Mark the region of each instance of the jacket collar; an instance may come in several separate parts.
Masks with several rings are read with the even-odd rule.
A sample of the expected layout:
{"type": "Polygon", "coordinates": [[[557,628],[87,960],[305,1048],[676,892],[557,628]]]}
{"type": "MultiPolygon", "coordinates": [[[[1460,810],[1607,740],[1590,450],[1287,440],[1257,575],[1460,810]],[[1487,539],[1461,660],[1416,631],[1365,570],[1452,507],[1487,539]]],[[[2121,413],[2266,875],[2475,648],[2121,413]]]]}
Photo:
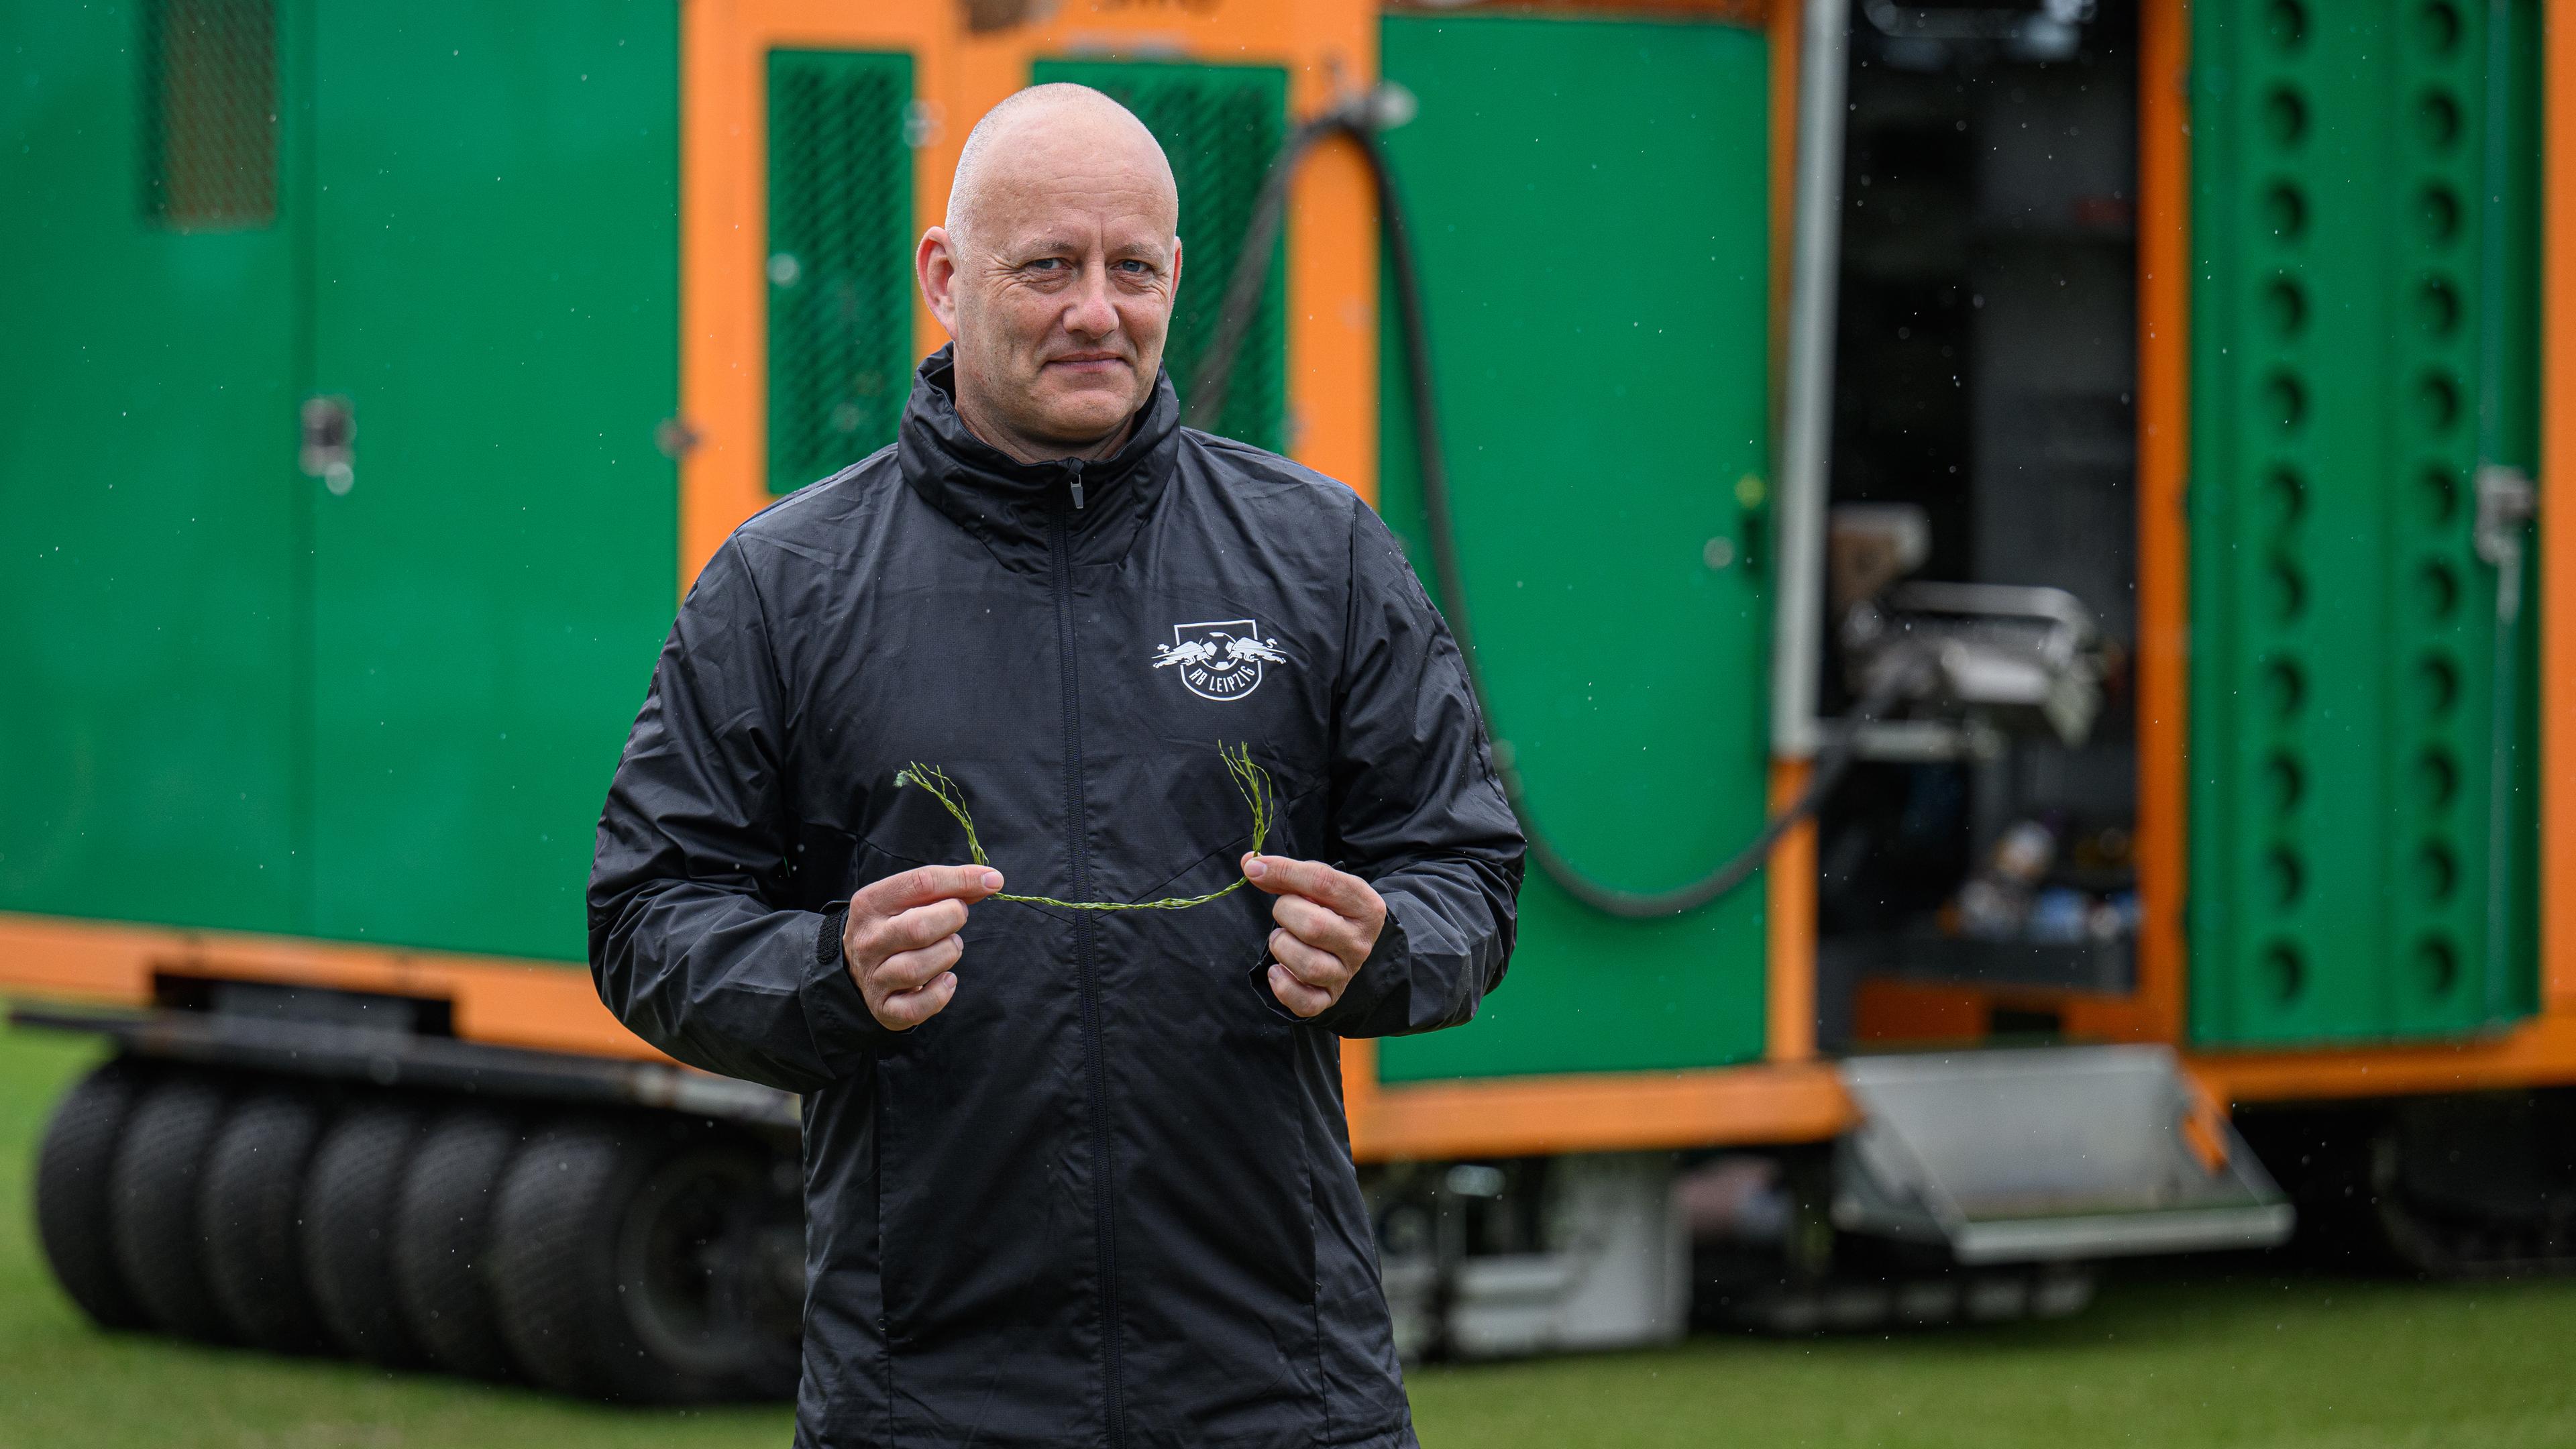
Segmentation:
{"type": "Polygon", "coordinates": [[[1159,372],[1152,393],[1120,450],[1107,459],[1021,463],[978,439],[964,424],[954,404],[953,346],[944,346],[922,362],[899,430],[898,461],[905,482],[923,500],[987,544],[1007,565],[1046,568],[1059,514],[1077,563],[1112,562],[1122,556],[1173,472],[1179,439],[1177,398],[1167,373],[1159,372]],[[1077,482],[1082,506],[1073,506],[1077,482]]]}

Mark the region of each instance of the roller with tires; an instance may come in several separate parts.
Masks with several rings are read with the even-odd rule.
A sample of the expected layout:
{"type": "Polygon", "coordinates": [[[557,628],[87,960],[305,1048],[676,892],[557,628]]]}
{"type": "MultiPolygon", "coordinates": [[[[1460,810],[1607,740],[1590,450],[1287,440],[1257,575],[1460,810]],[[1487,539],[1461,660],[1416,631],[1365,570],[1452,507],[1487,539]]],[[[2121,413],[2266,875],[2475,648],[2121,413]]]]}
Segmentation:
{"type": "Polygon", "coordinates": [[[101,1327],[540,1386],[585,1397],[654,1404],[788,1396],[796,1383],[802,1286],[802,1226],[792,1141],[734,1122],[673,1111],[394,1088],[125,1055],[92,1070],[58,1103],[39,1151],[34,1203],[41,1248],[66,1294],[101,1327]]]}

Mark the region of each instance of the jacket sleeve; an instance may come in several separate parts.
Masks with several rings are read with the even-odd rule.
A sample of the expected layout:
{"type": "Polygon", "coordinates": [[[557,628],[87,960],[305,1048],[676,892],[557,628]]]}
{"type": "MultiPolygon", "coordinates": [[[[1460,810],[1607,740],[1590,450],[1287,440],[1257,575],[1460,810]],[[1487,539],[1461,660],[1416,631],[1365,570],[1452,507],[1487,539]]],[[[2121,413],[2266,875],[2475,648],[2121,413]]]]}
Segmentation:
{"type": "Polygon", "coordinates": [[[1486,730],[1461,654],[1390,533],[1372,509],[1359,506],[1351,524],[1351,591],[1332,757],[1332,841],[1337,866],[1370,881],[1389,906],[1388,925],[1341,999],[1317,1019],[1346,1037],[1383,1036],[1429,1031],[1466,1022],[1503,977],[1514,940],[1525,843],[1493,767],[1486,730]]]}
{"type": "Polygon", "coordinates": [[[706,566],[680,610],[608,793],[587,896],[590,963],[601,998],[615,1015],[647,1042],[690,1065],[796,1092],[810,1092],[858,1071],[890,1034],[872,1017],[842,961],[838,912],[779,908],[791,841],[785,797],[782,691],[759,594],[736,542],[728,542],[706,566]]]}

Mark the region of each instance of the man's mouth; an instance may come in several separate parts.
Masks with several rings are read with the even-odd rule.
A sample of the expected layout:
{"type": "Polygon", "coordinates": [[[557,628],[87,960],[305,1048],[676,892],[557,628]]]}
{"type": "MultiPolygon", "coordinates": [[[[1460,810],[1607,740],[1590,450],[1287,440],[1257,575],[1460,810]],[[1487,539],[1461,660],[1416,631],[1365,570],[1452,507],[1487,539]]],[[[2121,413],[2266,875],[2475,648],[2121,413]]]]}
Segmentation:
{"type": "Polygon", "coordinates": [[[1044,365],[1048,368],[1065,370],[1080,375],[1106,374],[1129,366],[1124,358],[1110,353],[1081,353],[1051,359],[1044,365]]]}

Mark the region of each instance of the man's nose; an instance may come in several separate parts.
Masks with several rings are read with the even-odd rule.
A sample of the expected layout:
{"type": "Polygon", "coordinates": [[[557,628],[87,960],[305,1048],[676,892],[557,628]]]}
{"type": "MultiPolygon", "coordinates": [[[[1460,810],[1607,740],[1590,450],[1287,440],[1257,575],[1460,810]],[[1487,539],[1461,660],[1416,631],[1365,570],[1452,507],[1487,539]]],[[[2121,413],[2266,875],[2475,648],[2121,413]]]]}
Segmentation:
{"type": "Polygon", "coordinates": [[[1116,331],[1120,322],[1119,314],[1110,299],[1105,266],[1087,266],[1083,270],[1075,295],[1069,301],[1064,317],[1064,324],[1069,333],[1087,339],[1100,339],[1116,331]]]}

